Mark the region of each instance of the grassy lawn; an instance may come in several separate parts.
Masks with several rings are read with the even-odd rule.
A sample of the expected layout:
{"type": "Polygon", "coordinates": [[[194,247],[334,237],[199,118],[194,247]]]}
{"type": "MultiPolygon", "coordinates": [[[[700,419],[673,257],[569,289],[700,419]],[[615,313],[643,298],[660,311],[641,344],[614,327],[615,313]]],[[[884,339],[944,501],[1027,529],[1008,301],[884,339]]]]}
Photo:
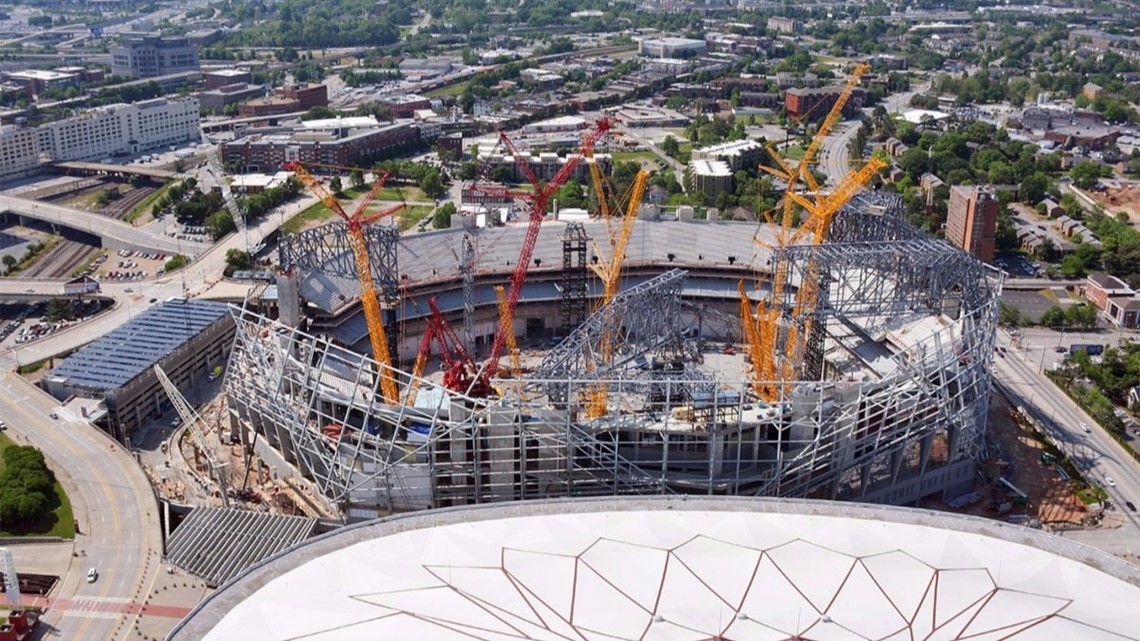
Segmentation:
{"type": "Polygon", "coordinates": [[[168,182],[151,194],[137,205],[125,216],[125,222],[129,223],[133,223],[143,215],[149,213],[153,206],[170,188],[173,184],[172,180],[168,182]]]}
{"type": "Polygon", "coordinates": [[[425,97],[440,97],[457,96],[461,95],[470,84],[470,80],[454,84],[424,93],[425,97]]]}
{"type": "MultiPolygon", "coordinates": [[[[50,514],[38,525],[25,531],[0,530],[0,536],[54,536],[69,539],[74,539],[74,518],[71,506],[67,496],[58,480],[54,484],[55,497],[49,497],[49,501],[56,506],[50,514]]],[[[3,451],[15,443],[5,434],[0,434],[0,456],[2,456],[3,451]]],[[[3,471],[4,464],[2,458],[0,458],[0,471],[3,471]]]]}
{"type": "Polygon", "coordinates": [[[796,160],[800,160],[804,157],[805,149],[798,145],[791,145],[780,150],[785,159],[796,160]]]}
{"type": "Polygon", "coordinates": [[[403,231],[411,228],[433,212],[435,208],[431,206],[421,205],[410,206],[401,211],[397,214],[399,221],[399,229],[403,231]]]}
{"type": "Polygon", "coordinates": [[[296,214],[284,223],[280,228],[282,234],[293,234],[309,227],[313,224],[325,221],[335,214],[322,203],[317,202],[296,214]]]}
{"type": "Polygon", "coordinates": [[[692,153],[692,143],[687,141],[681,141],[678,147],[678,153],[676,157],[677,161],[683,164],[687,164],[690,162],[692,153]]]}
{"type": "Polygon", "coordinates": [[[611,154],[614,162],[620,162],[635,161],[645,165],[652,165],[655,169],[658,158],[653,152],[642,150],[643,151],[621,152],[614,152],[611,154]]]}
{"type": "Polygon", "coordinates": [[[390,187],[384,187],[378,193],[376,199],[380,201],[392,201],[397,202],[401,201],[400,193],[403,197],[404,201],[429,201],[433,199],[428,198],[420,188],[413,186],[403,186],[398,188],[390,187]]]}

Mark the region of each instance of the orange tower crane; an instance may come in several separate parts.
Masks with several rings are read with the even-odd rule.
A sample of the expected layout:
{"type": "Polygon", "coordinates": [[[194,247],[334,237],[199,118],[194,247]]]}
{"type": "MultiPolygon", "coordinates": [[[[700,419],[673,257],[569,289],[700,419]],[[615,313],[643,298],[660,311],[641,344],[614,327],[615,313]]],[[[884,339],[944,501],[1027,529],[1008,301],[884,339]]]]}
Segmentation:
{"type": "MultiPolygon", "coordinates": [[[[601,252],[595,252],[599,262],[589,266],[603,281],[603,293],[598,306],[608,304],[616,295],[627,248],[637,219],[638,210],[648,181],[649,172],[642,168],[636,176],[628,195],[628,203],[620,232],[608,259],[604,258],[601,252]]],[[[595,384],[589,389],[586,413],[590,417],[599,417],[605,415],[608,398],[608,390],[606,384],[595,384]]],[[[607,332],[601,338],[600,351],[603,362],[608,364],[613,358],[613,337],[607,332]]]]}
{"type": "Polygon", "coordinates": [[[371,191],[349,216],[338,200],[297,161],[285,164],[285,169],[294,173],[302,183],[330,209],[346,223],[358,279],[361,289],[361,299],[374,358],[380,367],[381,392],[386,402],[394,404],[399,402],[398,386],[394,377],[387,335],[382,316],[381,308],[372,273],[366,242],[365,227],[406,207],[406,203],[401,203],[370,214],[365,212],[391,174],[385,173],[376,180],[371,191]]]}
{"type": "MultiPolygon", "coordinates": [[[[849,172],[830,195],[820,194],[821,187],[811,173],[810,166],[829,132],[840,119],[844,108],[859,80],[870,66],[860,62],[850,76],[832,108],[821,124],[799,164],[793,168],[769,145],[768,152],[779,168],[760,166],[762,170],[786,181],[783,209],[773,246],[758,242],[774,252],[776,259],[770,274],[759,274],[760,279],[768,281],[771,286],[768,299],[752,304],[743,281],[738,284],[744,338],[753,367],[753,390],[765,400],[776,400],[784,386],[783,382],[794,377],[808,332],[798,332],[796,320],[809,329],[818,297],[818,283],[801,282],[790,317],[790,323],[781,302],[788,282],[789,269],[784,256],[778,249],[798,244],[807,239],[810,244],[819,244],[825,241],[833,216],[883,167],[878,159],[873,159],[860,170],[849,172]],[[805,220],[796,224],[795,205],[802,207],[808,215],[805,220]],[[801,182],[805,184],[815,199],[799,194],[801,182]]],[[[806,271],[813,274],[816,266],[813,260],[806,271]]],[[[815,280],[814,275],[803,280],[815,280]]]]}

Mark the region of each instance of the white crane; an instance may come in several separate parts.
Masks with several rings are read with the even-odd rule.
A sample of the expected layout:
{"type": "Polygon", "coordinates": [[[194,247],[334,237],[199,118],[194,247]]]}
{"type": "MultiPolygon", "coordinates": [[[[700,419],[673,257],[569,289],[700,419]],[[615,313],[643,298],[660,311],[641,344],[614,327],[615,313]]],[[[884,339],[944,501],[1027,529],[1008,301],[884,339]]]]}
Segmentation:
{"type": "MultiPolygon", "coordinates": [[[[213,178],[221,190],[226,208],[230,213],[237,229],[244,234],[246,251],[252,254],[245,213],[233,194],[229,184],[225,180],[225,172],[220,159],[217,145],[210,144],[207,154],[207,171],[213,178]]],[[[203,140],[210,141],[203,130],[203,140]]]]}
{"type": "Polygon", "coordinates": [[[227,486],[224,468],[226,464],[218,462],[203,430],[204,421],[181,394],[160,366],[156,364],[153,369],[179,416],[194,440],[196,446],[206,458],[210,473],[218,484],[224,508],[228,506],[227,486]]]}

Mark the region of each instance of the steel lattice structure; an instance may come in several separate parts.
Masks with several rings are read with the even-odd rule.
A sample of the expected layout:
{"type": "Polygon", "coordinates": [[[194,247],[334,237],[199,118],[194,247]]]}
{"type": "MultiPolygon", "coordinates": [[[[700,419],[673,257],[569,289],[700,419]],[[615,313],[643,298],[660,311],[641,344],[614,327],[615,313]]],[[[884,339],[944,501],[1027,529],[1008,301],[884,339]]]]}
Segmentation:
{"type": "MultiPolygon", "coordinates": [[[[279,263],[282,269],[306,272],[318,270],[328,275],[356,280],[356,270],[348,236],[348,227],[343,221],[335,221],[321,226],[283,237],[279,246],[279,263]]],[[[378,288],[390,302],[397,297],[399,273],[397,255],[397,247],[400,237],[400,230],[390,225],[373,225],[364,228],[373,278],[378,288]]]]}
{"type": "MultiPolygon", "coordinates": [[[[923,236],[900,220],[896,200],[860,200],[837,218],[837,243],[785,249],[793,287],[808,273],[819,275],[819,300],[811,325],[806,379],[785,386],[777,402],[762,403],[753,396],[742,357],[728,355],[741,330],[727,315],[684,299],[687,271],[673,269],[622,292],[590,316],[545,357],[523,386],[501,385],[503,399],[479,400],[448,392],[431,380],[421,380],[415,406],[384,403],[377,392],[377,365],[369,359],[246,310],[234,309],[238,332],[225,382],[235,420],[259,433],[332,502],[355,518],[391,511],[542,497],[632,493],[728,494],[854,498],[868,502],[907,503],[937,491],[960,492],[972,483],[975,457],[984,434],[1001,276],[950,245],[923,236]],[[607,386],[610,409],[602,418],[586,418],[582,401],[598,385],[607,386]],[[612,360],[598,358],[602,338],[613,341],[612,360]]],[[[411,382],[408,372],[392,372],[403,390],[411,382]]],[[[782,304],[789,309],[796,293],[788,291],[782,304]]]]}

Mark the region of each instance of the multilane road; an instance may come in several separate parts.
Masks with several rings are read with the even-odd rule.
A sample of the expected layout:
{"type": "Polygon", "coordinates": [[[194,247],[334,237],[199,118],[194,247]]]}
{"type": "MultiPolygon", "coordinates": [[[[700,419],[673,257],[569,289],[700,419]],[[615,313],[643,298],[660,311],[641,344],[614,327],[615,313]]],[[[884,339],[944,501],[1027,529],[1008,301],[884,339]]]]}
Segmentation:
{"type": "Polygon", "coordinates": [[[1087,414],[1040,372],[1037,358],[1030,358],[1035,352],[1012,348],[1009,335],[1002,331],[998,338],[998,346],[1006,348],[1006,355],[995,358],[995,378],[1017,397],[1013,401],[1033,410],[1062,449],[1069,455],[1090,481],[1100,484],[1105,488],[1111,502],[1123,513],[1125,523],[1118,536],[1122,540],[1134,541],[1140,549],[1140,514],[1124,507],[1127,500],[1140,506],[1140,465],[1087,414]],[[1082,427],[1082,423],[1088,426],[1088,432],[1082,427]],[[1113,484],[1106,482],[1111,477],[1113,484]]]}
{"type": "MultiPolygon", "coordinates": [[[[69,352],[111,331],[151,305],[150,300],[207,293],[224,268],[226,250],[245,247],[245,234],[231,234],[180,271],[162,278],[130,283],[107,283],[102,286],[103,294],[116,299],[114,308],[93,319],[0,354],[0,417],[9,427],[9,434],[20,442],[33,444],[44,452],[70,496],[81,531],[74,546],[87,555],[75,557],[53,598],[60,604],[50,608],[44,620],[53,630],[44,637],[80,641],[133,640],[132,625],[141,604],[157,579],[162,547],[156,500],[144,473],[134,460],[101,431],[60,408],[52,398],[13,372],[20,362],[27,363],[69,352]],[[85,583],[87,568],[95,567],[100,575],[96,583],[85,583]]],[[[317,200],[305,198],[282,209],[249,230],[250,243],[260,243],[289,217],[317,200]]],[[[62,288],[58,282],[43,286],[62,288]]]]}

